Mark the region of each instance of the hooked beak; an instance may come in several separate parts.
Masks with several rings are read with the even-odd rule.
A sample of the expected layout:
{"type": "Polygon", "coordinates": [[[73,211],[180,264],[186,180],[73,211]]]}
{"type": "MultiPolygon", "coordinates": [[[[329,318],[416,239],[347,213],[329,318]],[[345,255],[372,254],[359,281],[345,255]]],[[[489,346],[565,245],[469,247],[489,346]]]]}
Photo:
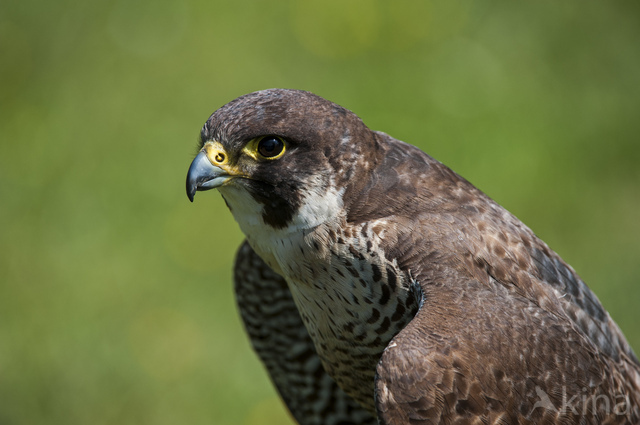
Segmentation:
{"type": "Polygon", "coordinates": [[[231,177],[225,170],[212,164],[204,151],[200,151],[189,167],[186,182],[186,190],[188,198],[192,203],[195,196],[196,191],[205,191],[219,187],[227,180],[231,177]]]}

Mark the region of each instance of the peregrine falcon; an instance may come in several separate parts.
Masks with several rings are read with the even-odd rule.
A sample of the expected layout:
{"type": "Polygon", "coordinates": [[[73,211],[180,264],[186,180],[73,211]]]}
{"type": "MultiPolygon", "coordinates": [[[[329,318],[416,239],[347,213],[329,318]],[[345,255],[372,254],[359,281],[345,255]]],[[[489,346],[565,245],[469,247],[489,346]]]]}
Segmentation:
{"type": "Polygon", "coordinates": [[[367,127],[355,113],[309,92],[273,88],[241,96],[215,111],[201,129],[200,150],[188,170],[186,189],[191,202],[196,192],[217,188],[246,237],[238,252],[234,269],[235,290],[239,311],[253,346],[294,419],[302,425],[373,424],[640,424],[640,363],[616,324],[578,274],[518,219],[456,173],[417,148],[367,127]]]}

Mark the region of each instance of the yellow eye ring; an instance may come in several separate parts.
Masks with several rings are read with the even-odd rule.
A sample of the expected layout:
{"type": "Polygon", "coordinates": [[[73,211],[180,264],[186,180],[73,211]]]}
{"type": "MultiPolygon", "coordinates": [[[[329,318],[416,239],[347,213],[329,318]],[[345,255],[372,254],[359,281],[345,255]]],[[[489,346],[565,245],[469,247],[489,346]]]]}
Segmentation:
{"type": "Polygon", "coordinates": [[[277,136],[268,135],[259,137],[252,140],[243,148],[243,153],[257,161],[274,160],[283,156],[286,150],[286,144],[284,140],[277,136]]]}

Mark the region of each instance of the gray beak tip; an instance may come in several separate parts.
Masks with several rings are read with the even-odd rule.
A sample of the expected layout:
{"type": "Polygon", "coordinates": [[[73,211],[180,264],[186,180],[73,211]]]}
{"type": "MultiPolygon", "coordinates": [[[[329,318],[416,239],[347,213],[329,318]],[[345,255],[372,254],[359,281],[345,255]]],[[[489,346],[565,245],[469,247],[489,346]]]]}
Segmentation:
{"type": "Polygon", "coordinates": [[[197,190],[198,191],[209,190],[218,187],[229,177],[224,170],[212,164],[209,160],[204,152],[200,152],[192,162],[189,168],[186,181],[186,192],[190,201],[193,202],[197,190]]]}

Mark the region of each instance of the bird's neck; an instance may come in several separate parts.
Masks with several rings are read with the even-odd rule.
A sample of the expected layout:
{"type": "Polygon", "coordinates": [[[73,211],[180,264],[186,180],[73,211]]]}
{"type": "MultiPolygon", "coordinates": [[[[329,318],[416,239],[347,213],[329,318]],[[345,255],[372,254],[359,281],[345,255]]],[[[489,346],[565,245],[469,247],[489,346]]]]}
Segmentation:
{"type": "Polygon", "coordinates": [[[345,211],[343,207],[343,199],[344,189],[337,189],[332,181],[310,184],[308,189],[301,195],[299,202],[285,222],[274,226],[269,215],[270,209],[265,207],[264,200],[252,194],[239,184],[230,184],[220,188],[220,192],[237,222],[256,252],[265,254],[283,247],[278,245],[293,243],[302,235],[312,233],[319,229],[330,227],[345,220],[345,211]]]}
{"type": "Polygon", "coordinates": [[[383,245],[385,233],[395,225],[379,219],[357,224],[348,223],[343,205],[343,192],[330,185],[326,186],[316,185],[317,191],[307,190],[299,207],[285,227],[277,228],[269,225],[264,219],[265,208],[254,197],[230,185],[221,192],[253,249],[274,271],[286,279],[297,307],[326,371],[335,379],[339,386],[375,415],[372,397],[376,365],[383,351],[392,339],[414,316],[418,309],[418,300],[412,290],[414,284],[408,272],[401,270],[396,261],[386,257],[383,245]]]}

